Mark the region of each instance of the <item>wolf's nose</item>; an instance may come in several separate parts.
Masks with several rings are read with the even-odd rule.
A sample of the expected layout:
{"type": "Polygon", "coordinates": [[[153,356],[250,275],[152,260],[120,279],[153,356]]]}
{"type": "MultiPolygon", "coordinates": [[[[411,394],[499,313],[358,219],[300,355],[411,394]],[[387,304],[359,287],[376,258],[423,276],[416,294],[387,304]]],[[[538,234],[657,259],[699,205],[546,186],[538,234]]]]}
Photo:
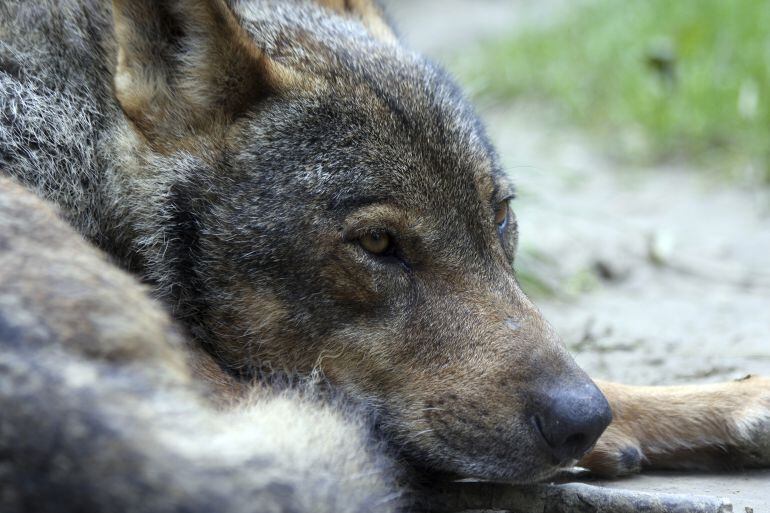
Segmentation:
{"type": "Polygon", "coordinates": [[[574,387],[566,387],[550,394],[549,403],[535,418],[537,428],[549,447],[554,458],[560,463],[573,459],[578,459],[591,449],[613,418],[610,407],[605,397],[592,382],[574,387]]]}

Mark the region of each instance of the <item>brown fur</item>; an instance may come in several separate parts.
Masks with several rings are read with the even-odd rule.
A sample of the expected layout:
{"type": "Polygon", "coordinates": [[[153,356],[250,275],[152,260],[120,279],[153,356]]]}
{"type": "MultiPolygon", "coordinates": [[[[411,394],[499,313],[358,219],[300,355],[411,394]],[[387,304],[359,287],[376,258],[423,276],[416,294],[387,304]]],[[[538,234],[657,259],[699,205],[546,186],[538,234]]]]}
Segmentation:
{"type": "Polygon", "coordinates": [[[615,476],[637,472],[643,468],[675,469],[730,468],[765,466],[770,465],[770,380],[757,377],[748,377],[730,383],[707,385],[663,387],[635,387],[603,382],[597,382],[612,404],[614,420],[591,453],[579,463],[602,475],[615,476]]]}
{"type": "Polygon", "coordinates": [[[398,40],[392,28],[384,19],[384,13],[381,7],[372,0],[317,0],[316,3],[337,12],[351,16],[361,21],[373,36],[381,41],[393,44],[397,44],[398,40]]]}
{"type": "Polygon", "coordinates": [[[254,44],[224,0],[205,2],[190,1],[168,6],[162,3],[119,0],[112,3],[118,52],[115,76],[115,94],[124,112],[156,148],[164,148],[159,142],[173,140],[178,150],[185,136],[220,129],[250,105],[283,87],[282,82],[291,82],[290,73],[268,58],[254,44]],[[178,50],[169,48],[176,43],[170,36],[175,33],[186,33],[185,69],[177,73],[158,62],[178,50]],[[166,34],[169,40],[156,40],[157,34],[166,34]]]}

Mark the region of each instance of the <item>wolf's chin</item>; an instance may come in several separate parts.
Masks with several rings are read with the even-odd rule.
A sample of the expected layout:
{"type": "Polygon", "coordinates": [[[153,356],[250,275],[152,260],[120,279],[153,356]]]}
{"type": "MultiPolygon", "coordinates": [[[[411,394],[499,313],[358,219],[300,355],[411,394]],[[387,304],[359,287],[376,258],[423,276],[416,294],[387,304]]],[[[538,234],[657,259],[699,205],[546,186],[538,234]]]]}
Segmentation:
{"type": "Polygon", "coordinates": [[[542,482],[558,474],[564,469],[561,467],[549,467],[542,469],[523,469],[519,468],[513,471],[510,469],[500,469],[496,471],[482,473],[471,477],[475,479],[494,482],[500,482],[521,485],[533,484],[542,482]]]}
{"type": "Polygon", "coordinates": [[[469,458],[465,460],[458,458],[453,461],[423,461],[415,466],[420,472],[436,477],[441,476],[440,480],[445,481],[467,479],[516,484],[532,484],[544,481],[564,471],[567,467],[560,465],[547,465],[527,463],[512,464],[512,462],[502,460],[498,462],[480,461],[469,458]]]}

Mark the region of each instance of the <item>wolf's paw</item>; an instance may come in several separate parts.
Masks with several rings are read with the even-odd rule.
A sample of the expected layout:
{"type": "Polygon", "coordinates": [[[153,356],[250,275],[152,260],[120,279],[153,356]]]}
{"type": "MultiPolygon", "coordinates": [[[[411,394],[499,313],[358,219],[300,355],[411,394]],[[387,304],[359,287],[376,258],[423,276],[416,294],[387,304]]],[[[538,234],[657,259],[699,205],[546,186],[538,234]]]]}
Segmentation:
{"type": "Polygon", "coordinates": [[[643,455],[636,440],[623,434],[620,430],[611,425],[602,436],[592,451],[581,460],[578,465],[587,468],[595,475],[605,477],[616,477],[638,473],[642,470],[643,455]]]}
{"type": "Polygon", "coordinates": [[[749,376],[740,380],[736,384],[739,388],[740,394],[736,402],[738,409],[736,416],[733,420],[739,441],[738,446],[745,464],[749,466],[770,466],[770,379],[753,376],[749,376]]]}

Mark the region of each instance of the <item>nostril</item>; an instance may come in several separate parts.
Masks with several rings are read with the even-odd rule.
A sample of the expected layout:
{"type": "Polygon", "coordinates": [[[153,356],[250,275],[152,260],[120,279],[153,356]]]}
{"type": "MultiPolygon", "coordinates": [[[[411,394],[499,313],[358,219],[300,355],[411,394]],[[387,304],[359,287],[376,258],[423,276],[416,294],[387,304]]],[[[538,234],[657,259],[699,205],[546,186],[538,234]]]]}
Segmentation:
{"type": "Polygon", "coordinates": [[[573,434],[567,437],[565,441],[565,445],[580,446],[587,445],[586,442],[587,437],[581,433],[576,433],[578,434],[573,434]]]}
{"type": "Polygon", "coordinates": [[[593,441],[589,442],[588,438],[585,434],[581,433],[577,433],[568,436],[565,441],[563,445],[566,453],[573,454],[577,454],[585,451],[585,448],[589,447],[593,445],[593,441]]]}
{"type": "Polygon", "coordinates": [[[534,414],[534,422],[537,430],[540,435],[546,442],[549,446],[552,445],[547,436],[546,435],[543,425],[543,422],[540,416],[536,414],[535,416],[534,414]]]}

